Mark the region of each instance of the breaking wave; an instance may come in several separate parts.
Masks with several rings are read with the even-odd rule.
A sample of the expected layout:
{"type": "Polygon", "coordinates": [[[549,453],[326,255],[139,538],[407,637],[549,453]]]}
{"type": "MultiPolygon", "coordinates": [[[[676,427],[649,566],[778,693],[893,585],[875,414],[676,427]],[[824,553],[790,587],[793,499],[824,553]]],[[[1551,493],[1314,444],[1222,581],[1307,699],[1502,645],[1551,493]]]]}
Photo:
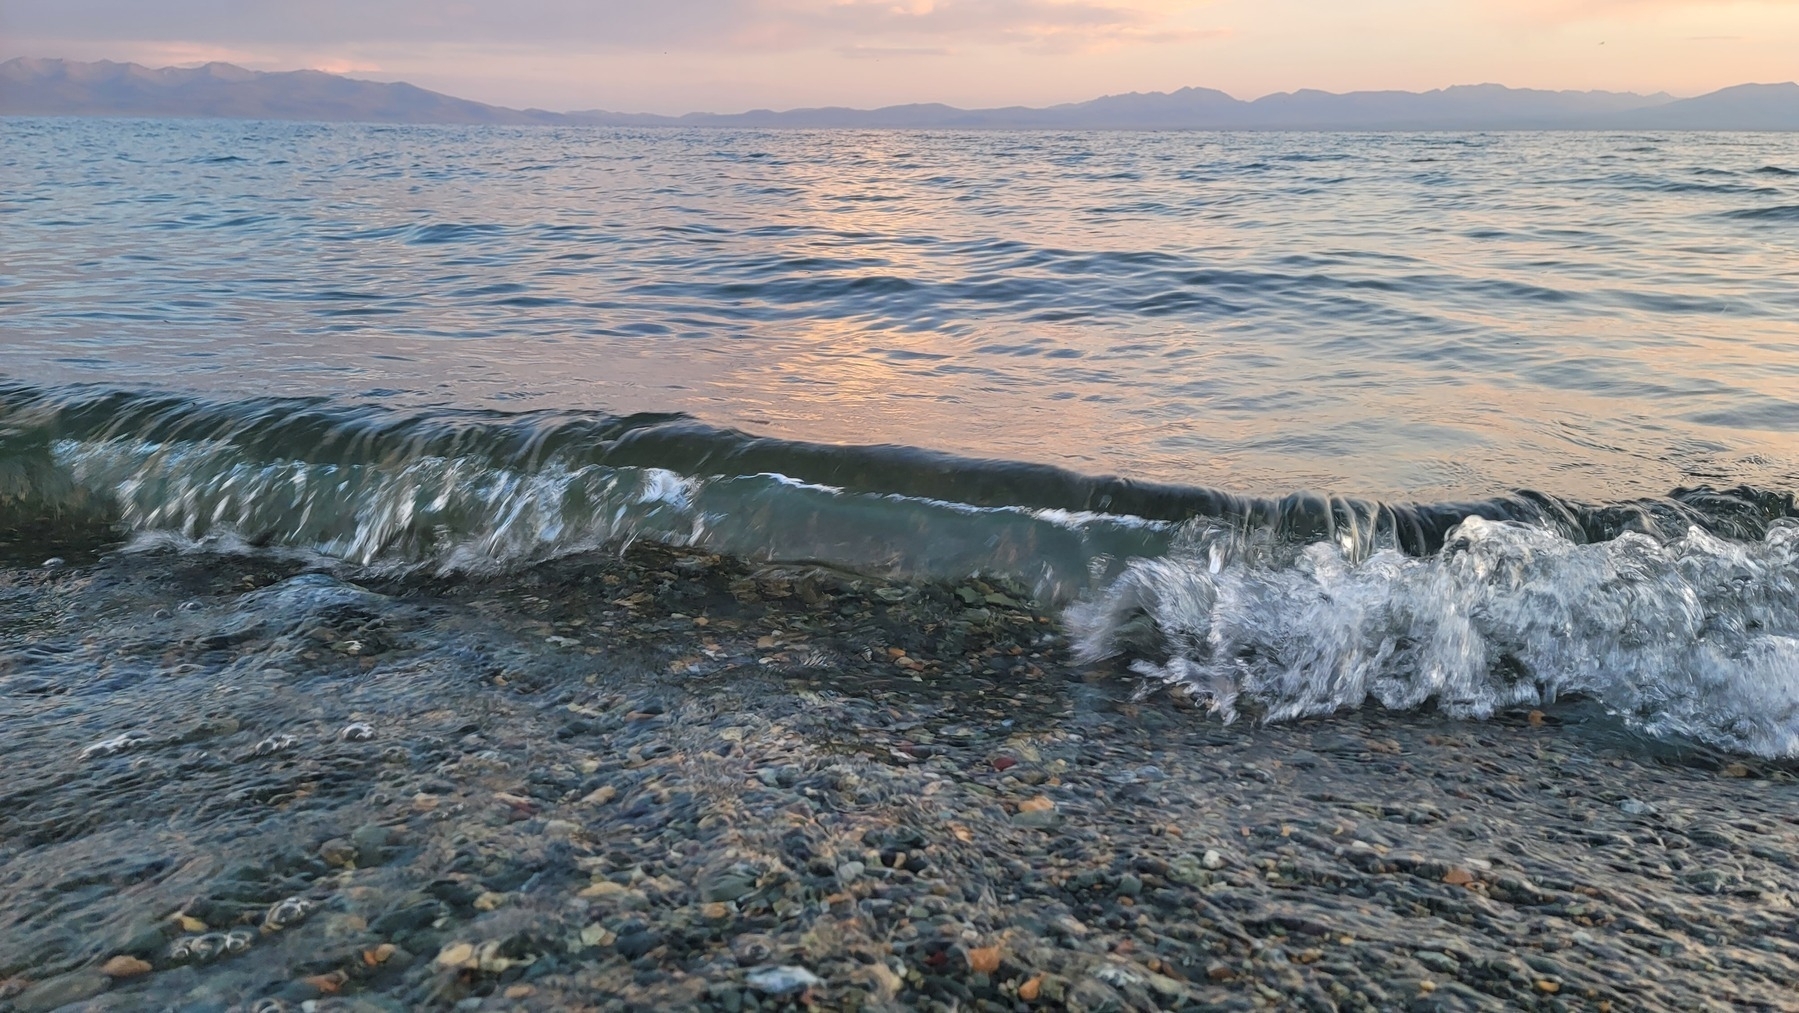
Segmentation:
{"type": "Polygon", "coordinates": [[[402,411],[316,399],[219,402],[103,389],[0,387],[0,527],[73,518],[104,525],[114,538],[290,548],[375,567],[503,568],[643,537],[757,559],[812,562],[879,575],[952,579],[979,574],[1017,581],[1045,601],[1065,603],[1085,657],[1128,656],[1140,673],[1191,687],[1228,720],[1247,707],[1274,721],[1376,703],[1477,717],[1574,694],[1590,697],[1652,735],[1685,736],[1764,755],[1799,755],[1799,508],[1791,494],[1749,488],[1677,490],[1664,498],[1591,505],[1524,491],[1461,503],[1399,504],[1300,493],[1276,499],[1086,475],[1040,465],[967,459],[905,447],[844,447],[756,438],[675,415],[402,411]]]}
{"type": "Polygon", "coordinates": [[[1756,541],[1731,541],[1694,527],[1671,541],[1631,532],[1606,542],[1581,544],[1543,527],[1471,517],[1453,530],[1441,551],[1421,558],[1386,549],[1359,560],[1329,541],[1296,546],[1210,528],[1192,534],[1163,558],[1135,560],[1098,595],[1070,610],[1081,651],[1089,660],[1129,653],[1139,673],[1189,687],[1229,721],[1251,703],[1270,721],[1324,714],[1373,702],[1401,710],[1430,704],[1455,717],[1485,718],[1506,707],[1546,704],[1569,695],[1587,696],[1649,735],[1685,737],[1765,756],[1799,756],[1799,522],[1778,520],[1756,541]]]}

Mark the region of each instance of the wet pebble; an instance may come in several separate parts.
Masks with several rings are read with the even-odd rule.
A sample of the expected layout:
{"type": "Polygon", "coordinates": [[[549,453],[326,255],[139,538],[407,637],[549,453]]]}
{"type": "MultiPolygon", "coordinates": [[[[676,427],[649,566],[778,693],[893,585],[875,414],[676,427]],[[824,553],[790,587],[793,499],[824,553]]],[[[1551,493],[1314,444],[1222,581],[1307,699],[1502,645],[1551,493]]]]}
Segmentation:
{"type": "Polygon", "coordinates": [[[350,842],[354,849],[357,863],[363,867],[373,867],[382,864],[386,859],[389,847],[393,839],[392,831],[388,827],[376,824],[369,824],[359,828],[351,835],[350,842]]]}
{"type": "Polygon", "coordinates": [[[314,902],[304,897],[295,896],[285,898],[271,905],[267,911],[261,924],[265,931],[274,932],[280,931],[304,921],[317,906],[314,902]]]}
{"type": "Polygon", "coordinates": [[[662,944],[664,940],[661,933],[651,930],[642,930],[618,936],[613,945],[616,952],[627,959],[632,960],[642,957],[662,944]]]}
{"type": "Polygon", "coordinates": [[[130,955],[119,955],[108,960],[101,966],[101,973],[115,979],[136,977],[149,973],[153,968],[149,962],[130,955]]]}
{"type": "MultiPolygon", "coordinates": [[[[205,990],[281,996],[294,1009],[572,1008],[602,995],[632,1009],[826,1009],[1217,1009],[1596,1008],[1594,994],[1624,1008],[1700,1008],[1711,994],[1777,1009],[1796,983],[1759,944],[1779,922],[1764,898],[1791,891],[1791,834],[1766,786],[1670,766],[1618,767],[1567,724],[1482,724],[1372,710],[1293,724],[1226,728],[1165,697],[1134,698],[1129,678],[1073,669],[1029,636],[1003,639],[1024,622],[967,585],[993,622],[972,630],[951,590],[926,586],[895,604],[814,584],[815,610],[793,580],[791,598],[696,602],[688,569],[637,565],[640,548],[542,588],[533,569],[488,583],[468,576],[411,596],[455,615],[418,642],[451,644],[450,664],[415,653],[404,661],[432,678],[345,680],[346,660],[324,650],[369,617],[331,616],[316,665],[244,663],[228,705],[247,722],[299,732],[305,754],[246,768],[196,738],[177,780],[152,784],[124,761],[73,768],[137,802],[192,799],[153,834],[96,806],[45,805],[56,793],[16,794],[18,827],[56,849],[67,817],[81,848],[123,858],[91,870],[61,868],[32,885],[33,861],[0,858],[20,903],[119,926],[87,952],[132,957],[166,970],[115,983],[119,1008],[224,1009],[205,990]],[[194,941],[230,926],[255,948],[231,960],[167,971],[168,931],[194,941]],[[599,655],[506,646],[574,628],[599,655]],[[481,615],[458,609],[503,598],[532,616],[511,632],[481,615]],[[386,741],[371,748],[309,748],[366,720],[386,741]],[[706,627],[654,615],[664,583],[706,627]],[[317,900],[324,924],[272,938],[300,921],[317,900]],[[1653,821],[1618,816],[1646,797],[1659,811],[1653,821]],[[895,669],[886,646],[904,647],[920,668],[895,669]],[[895,616],[839,622],[841,605],[895,616]],[[1462,745],[1449,749],[1427,739],[1447,727],[1462,745]],[[677,692],[664,677],[674,659],[684,665],[677,692]],[[644,592],[635,613],[613,603],[644,592]]],[[[160,693],[195,692],[189,716],[221,707],[208,676],[152,682],[160,693]]],[[[160,648],[141,666],[152,674],[188,664],[160,648]]],[[[84,727],[122,728],[153,712],[134,709],[84,727]]],[[[84,738],[65,737],[56,758],[70,767],[84,738]]],[[[49,982],[0,982],[2,995],[49,982]]],[[[36,976],[66,972],[40,956],[36,976]]]]}
{"type": "MultiPolygon", "coordinates": [[[[226,933],[208,932],[179,938],[170,944],[167,954],[168,961],[175,964],[206,964],[228,955],[230,945],[226,933]]],[[[248,949],[246,941],[241,948],[248,949]]]]}
{"type": "Polygon", "coordinates": [[[784,965],[753,971],[746,976],[745,981],[752,988],[772,996],[784,996],[823,984],[823,980],[802,966],[784,965]]]}
{"type": "Polygon", "coordinates": [[[321,845],[318,852],[319,857],[329,865],[336,867],[346,867],[357,860],[357,847],[346,838],[332,838],[321,845]]]}
{"type": "Polygon", "coordinates": [[[710,875],[701,883],[700,890],[702,898],[708,901],[736,901],[756,890],[759,873],[753,867],[735,866],[710,875]]]}

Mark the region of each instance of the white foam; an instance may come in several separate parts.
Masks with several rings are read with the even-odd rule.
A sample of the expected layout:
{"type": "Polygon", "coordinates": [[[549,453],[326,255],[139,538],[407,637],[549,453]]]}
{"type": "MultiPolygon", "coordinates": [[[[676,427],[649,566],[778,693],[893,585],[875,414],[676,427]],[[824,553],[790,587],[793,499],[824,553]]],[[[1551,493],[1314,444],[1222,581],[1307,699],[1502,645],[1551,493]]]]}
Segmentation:
{"type": "Polygon", "coordinates": [[[1452,715],[1481,719],[1512,705],[1540,705],[1569,694],[1586,695],[1649,734],[1686,736],[1764,756],[1799,756],[1799,526],[1778,522],[1760,542],[1729,542],[1695,529],[1667,544],[1635,533],[1599,544],[1579,544],[1541,528],[1469,518],[1453,533],[1441,554],[1421,559],[1383,550],[1357,562],[1333,543],[1286,547],[1217,530],[1196,531],[1169,557],[1134,560],[1102,593],[1070,610],[1080,650],[1089,659],[1135,653],[1138,672],[1193,687],[1227,720],[1235,719],[1240,700],[1255,701],[1271,722],[1356,707],[1371,699],[1389,708],[1413,708],[1430,701],[1452,715]]]}

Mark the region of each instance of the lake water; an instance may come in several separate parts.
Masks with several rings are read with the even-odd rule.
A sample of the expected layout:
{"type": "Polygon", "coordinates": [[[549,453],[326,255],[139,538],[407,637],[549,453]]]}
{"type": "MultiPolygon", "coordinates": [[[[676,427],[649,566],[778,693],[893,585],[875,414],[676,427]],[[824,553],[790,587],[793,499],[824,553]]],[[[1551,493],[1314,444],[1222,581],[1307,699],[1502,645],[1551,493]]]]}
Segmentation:
{"type": "Polygon", "coordinates": [[[1766,753],[1799,751],[1799,540],[1792,522],[1799,464],[1799,144],[1796,135],[727,132],[394,127],[199,122],[4,120],[0,132],[0,504],[19,522],[93,515],[126,538],[294,548],[362,565],[496,566],[641,536],[864,571],[951,577],[986,571],[1064,601],[1091,654],[1139,653],[1144,673],[1200,686],[1227,714],[1240,693],[1296,715],[1377,699],[1478,713],[1559,693],[1585,692],[1645,724],[1766,753]]]}

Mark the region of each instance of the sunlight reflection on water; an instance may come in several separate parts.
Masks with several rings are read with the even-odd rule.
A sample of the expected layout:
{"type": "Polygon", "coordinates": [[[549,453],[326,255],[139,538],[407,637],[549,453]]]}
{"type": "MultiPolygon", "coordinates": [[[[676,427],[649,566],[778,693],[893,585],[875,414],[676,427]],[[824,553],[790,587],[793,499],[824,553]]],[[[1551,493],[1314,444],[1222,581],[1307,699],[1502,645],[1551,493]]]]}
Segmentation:
{"type": "Polygon", "coordinates": [[[1519,486],[1595,498],[1663,492],[1676,484],[1728,480],[1792,487],[1799,472],[1799,238],[1762,212],[1799,205],[1799,162],[1793,135],[1404,135],[635,131],[10,120],[0,143],[10,180],[0,215],[5,373],[36,383],[95,381],[227,393],[327,393],[394,404],[685,411],[712,422],[795,439],[908,445],[1260,492],[1315,487],[1372,495],[1457,496],[1519,486]]]}

